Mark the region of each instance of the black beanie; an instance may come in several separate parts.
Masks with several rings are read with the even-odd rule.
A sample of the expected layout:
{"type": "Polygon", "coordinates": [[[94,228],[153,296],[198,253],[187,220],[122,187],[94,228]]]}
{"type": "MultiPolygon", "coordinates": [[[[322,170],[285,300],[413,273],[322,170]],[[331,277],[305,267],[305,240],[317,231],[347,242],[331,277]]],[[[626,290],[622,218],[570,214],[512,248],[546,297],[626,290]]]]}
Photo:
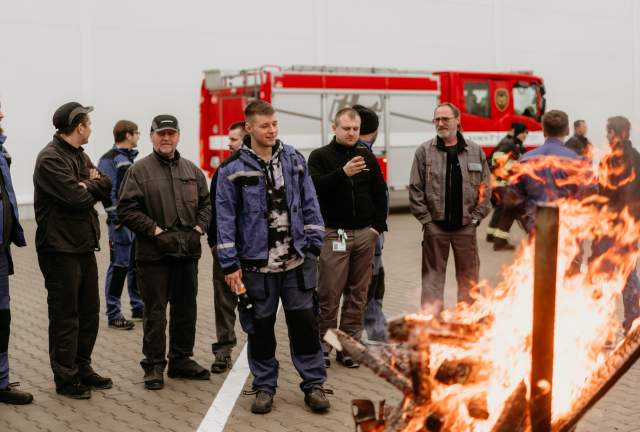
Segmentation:
{"type": "Polygon", "coordinates": [[[353,106],[352,108],[357,111],[361,119],[360,134],[365,135],[375,132],[379,126],[379,120],[377,114],[371,109],[358,104],[353,106]]]}
{"type": "Polygon", "coordinates": [[[513,137],[514,135],[514,137],[526,131],[528,131],[528,129],[526,125],[520,122],[513,122],[512,125],[513,130],[514,129],[513,137]]]}

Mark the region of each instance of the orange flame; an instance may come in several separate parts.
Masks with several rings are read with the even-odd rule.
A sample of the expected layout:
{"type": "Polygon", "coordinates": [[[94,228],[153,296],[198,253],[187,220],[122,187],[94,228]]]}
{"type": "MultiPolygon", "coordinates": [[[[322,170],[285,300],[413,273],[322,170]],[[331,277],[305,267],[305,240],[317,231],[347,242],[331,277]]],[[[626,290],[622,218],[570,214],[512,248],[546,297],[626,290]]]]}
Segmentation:
{"type": "MultiPolygon", "coordinates": [[[[509,179],[514,182],[525,176],[544,182],[550,182],[540,169],[560,169],[566,174],[554,179],[551,187],[582,189],[589,192],[560,198],[553,202],[560,210],[560,224],[558,257],[552,414],[556,418],[570,411],[578,394],[588,379],[606,358],[605,344],[616,336],[620,329],[617,308],[628,275],[633,271],[640,254],[636,245],[640,234],[640,223],[628,206],[612,206],[606,194],[595,193],[604,190],[614,191],[635,181],[635,171],[625,160],[621,149],[613,145],[612,151],[602,157],[596,176],[586,161],[548,157],[519,164],[509,179]],[[597,243],[608,240],[609,247],[585,261],[583,255],[591,250],[589,245],[597,243]]],[[[482,281],[475,289],[475,301],[471,306],[461,302],[452,310],[443,312],[441,317],[445,322],[474,323],[485,317],[493,317],[491,323],[474,340],[455,345],[434,341],[430,345],[429,369],[433,375],[444,362],[473,358],[476,365],[486,365],[483,378],[472,383],[446,385],[433,378],[429,409],[444,415],[444,430],[459,432],[472,431],[490,431],[502,411],[506,401],[523,380],[528,387],[531,363],[532,302],[534,239],[530,238],[523,242],[513,263],[503,269],[501,282],[494,288],[482,281]],[[467,407],[472,397],[485,395],[490,418],[482,419],[471,416],[467,407]]],[[[408,423],[405,431],[417,431],[424,426],[424,419],[408,423]]],[[[405,317],[410,320],[423,320],[431,318],[423,315],[405,317]]]]}

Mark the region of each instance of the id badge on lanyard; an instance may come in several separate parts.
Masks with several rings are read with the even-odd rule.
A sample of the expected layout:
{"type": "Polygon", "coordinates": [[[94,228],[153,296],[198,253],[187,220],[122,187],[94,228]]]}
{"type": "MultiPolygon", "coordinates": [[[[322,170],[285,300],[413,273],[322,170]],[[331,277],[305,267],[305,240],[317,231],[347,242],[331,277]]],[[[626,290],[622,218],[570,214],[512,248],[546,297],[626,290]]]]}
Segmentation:
{"type": "Polygon", "coordinates": [[[342,229],[338,229],[337,233],[339,238],[339,240],[334,240],[332,243],[332,250],[335,252],[346,252],[347,248],[347,242],[348,236],[346,232],[342,229]]]}

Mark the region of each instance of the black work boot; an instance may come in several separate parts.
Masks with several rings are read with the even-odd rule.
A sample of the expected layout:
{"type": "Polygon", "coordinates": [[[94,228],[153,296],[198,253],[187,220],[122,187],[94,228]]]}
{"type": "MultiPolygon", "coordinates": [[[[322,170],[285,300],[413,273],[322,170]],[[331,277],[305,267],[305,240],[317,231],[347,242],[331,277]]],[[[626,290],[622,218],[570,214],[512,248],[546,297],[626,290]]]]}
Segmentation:
{"type": "Polygon", "coordinates": [[[112,329],[123,330],[130,330],[134,328],[136,324],[132,321],[128,320],[124,318],[120,318],[118,319],[112,320],[108,322],[108,327],[112,329]]]}
{"type": "Polygon", "coordinates": [[[251,406],[251,412],[255,414],[264,414],[268,413],[272,410],[273,400],[273,394],[270,393],[263,390],[257,390],[255,398],[251,406]]]}
{"type": "Polygon", "coordinates": [[[4,403],[14,405],[26,405],[32,403],[33,397],[31,393],[20,391],[15,389],[20,383],[11,383],[4,389],[0,389],[0,403],[4,403]]]}
{"type": "Polygon", "coordinates": [[[163,371],[163,367],[151,367],[145,371],[144,379],[144,383],[145,389],[152,390],[161,390],[164,386],[163,371]]]}
{"type": "Polygon", "coordinates": [[[196,380],[208,380],[210,376],[210,372],[191,359],[187,358],[174,361],[169,363],[168,372],[168,376],[171,378],[178,378],[196,380]]]}
{"type": "Polygon", "coordinates": [[[214,361],[211,366],[211,372],[218,374],[223,373],[232,367],[232,363],[231,358],[229,353],[220,352],[216,352],[214,361]]]}
{"type": "Polygon", "coordinates": [[[495,251],[499,251],[503,250],[508,251],[512,251],[516,249],[516,247],[508,242],[508,240],[506,239],[496,237],[493,242],[493,250],[495,251]]]}
{"type": "Polygon", "coordinates": [[[75,376],[72,380],[57,388],[56,387],[56,392],[59,394],[72,399],[91,399],[91,389],[87,386],[82,383],[79,377],[75,376]]]}
{"type": "Polygon", "coordinates": [[[106,377],[103,377],[98,374],[94,372],[90,374],[81,378],[81,383],[93,390],[100,390],[109,389],[113,387],[113,383],[111,379],[106,377]]]}
{"type": "Polygon", "coordinates": [[[307,406],[314,412],[323,412],[327,411],[330,407],[330,403],[325,394],[330,394],[334,393],[330,390],[323,389],[322,387],[315,387],[305,393],[304,401],[307,406]]]}
{"type": "Polygon", "coordinates": [[[360,364],[353,359],[352,357],[347,355],[342,352],[338,352],[336,355],[336,361],[344,366],[348,368],[359,368],[360,364]]]}

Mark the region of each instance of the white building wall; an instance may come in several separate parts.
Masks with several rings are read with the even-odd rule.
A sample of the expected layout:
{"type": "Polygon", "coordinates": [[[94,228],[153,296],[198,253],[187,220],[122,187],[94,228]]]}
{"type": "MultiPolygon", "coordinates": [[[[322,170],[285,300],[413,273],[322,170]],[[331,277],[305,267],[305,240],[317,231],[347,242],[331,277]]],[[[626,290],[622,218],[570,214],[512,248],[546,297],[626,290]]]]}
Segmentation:
{"type": "Polygon", "coordinates": [[[139,150],[145,155],[151,148],[146,132],[155,113],[173,113],[179,118],[183,129],[180,149],[187,158],[198,160],[198,104],[202,70],[210,68],[234,69],[264,65],[319,64],[349,66],[374,66],[412,69],[507,70],[532,70],[546,79],[550,108],[560,108],[589,122],[594,143],[603,143],[606,116],[624,113],[640,129],[640,0],[565,0],[561,1],[481,0],[410,0],[391,2],[384,0],[297,0],[224,2],[208,0],[109,0],[23,0],[2,2],[0,6],[0,101],[6,117],[3,123],[14,160],[12,171],[19,200],[24,203],[32,201],[32,171],[38,151],[48,142],[54,130],[50,119],[55,108],[70,99],[94,106],[94,133],[86,149],[95,162],[112,144],[111,127],[122,117],[136,121],[144,132],[139,150]]]}

